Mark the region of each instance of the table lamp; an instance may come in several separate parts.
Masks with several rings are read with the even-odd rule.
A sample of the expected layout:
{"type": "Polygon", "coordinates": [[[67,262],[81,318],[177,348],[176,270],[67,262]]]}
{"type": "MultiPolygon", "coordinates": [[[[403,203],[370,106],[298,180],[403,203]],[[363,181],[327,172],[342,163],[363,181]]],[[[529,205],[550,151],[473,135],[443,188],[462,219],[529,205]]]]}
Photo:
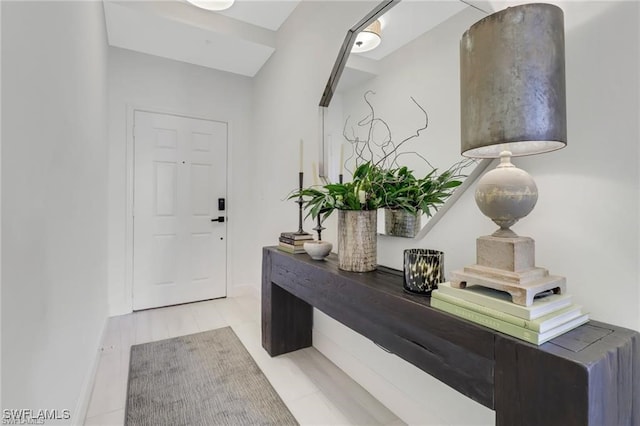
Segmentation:
{"type": "Polygon", "coordinates": [[[461,149],[463,156],[477,158],[501,158],[497,168],[486,173],[478,182],[475,196],[479,209],[498,225],[499,229],[490,236],[477,238],[477,263],[451,274],[451,282],[454,287],[463,288],[468,285],[480,285],[511,293],[513,303],[530,306],[536,294],[550,290],[559,293],[565,293],[566,281],[564,277],[550,275],[546,269],[535,266],[535,242],[532,238],[519,236],[509,228],[533,210],[539,195],[533,177],[511,164],[511,157],[543,153],[566,147],[566,116],[563,11],[556,6],[548,4],[526,4],[499,11],[477,22],[463,34],[460,44],[461,68],[461,149]]]}

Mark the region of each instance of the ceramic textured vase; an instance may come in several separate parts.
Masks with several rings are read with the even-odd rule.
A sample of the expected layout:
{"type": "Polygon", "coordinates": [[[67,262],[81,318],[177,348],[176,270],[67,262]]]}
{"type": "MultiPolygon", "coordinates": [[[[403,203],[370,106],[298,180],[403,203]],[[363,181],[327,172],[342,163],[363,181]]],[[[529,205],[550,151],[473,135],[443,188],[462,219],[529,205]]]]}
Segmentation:
{"type": "Polygon", "coordinates": [[[377,210],[365,210],[361,211],[351,210],[338,210],[338,248],[339,268],[346,271],[359,272],[368,272],[376,269],[377,261],[377,210]]]}
{"type": "Polygon", "coordinates": [[[397,209],[385,208],[385,235],[412,238],[416,236],[421,227],[421,215],[414,214],[402,209],[397,209]]]}

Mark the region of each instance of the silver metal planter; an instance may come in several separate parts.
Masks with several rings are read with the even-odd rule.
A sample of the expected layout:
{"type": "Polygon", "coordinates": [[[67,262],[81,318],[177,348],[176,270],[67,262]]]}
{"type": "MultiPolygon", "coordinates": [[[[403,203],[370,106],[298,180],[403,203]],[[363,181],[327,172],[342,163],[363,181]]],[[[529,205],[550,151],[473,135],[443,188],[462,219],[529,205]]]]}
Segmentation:
{"type": "Polygon", "coordinates": [[[397,209],[385,208],[385,235],[411,238],[415,237],[421,228],[421,214],[413,214],[402,209],[397,209]]]}
{"type": "Polygon", "coordinates": [[[368,272],[376,269],[377,261],[377,210],[360,211],[350,210],[338,210],[338,248],[339,268],[346,271],[359,272],[368,272]]]}

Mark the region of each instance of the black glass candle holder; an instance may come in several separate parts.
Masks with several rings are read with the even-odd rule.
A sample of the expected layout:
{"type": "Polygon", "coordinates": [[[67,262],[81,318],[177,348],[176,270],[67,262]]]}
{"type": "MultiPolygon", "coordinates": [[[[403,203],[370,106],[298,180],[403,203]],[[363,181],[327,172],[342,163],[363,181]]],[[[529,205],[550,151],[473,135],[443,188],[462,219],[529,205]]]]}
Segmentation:
{"type": "Polygon", "coordinates": [[[439,283],[444,282],[444,253],[438,250],[426,249],[406,249],[404,252],[404,282],[403,287],[405,291],[412,293],[424,295],[430,295],[433,289],[437,289],[439,283]]]}

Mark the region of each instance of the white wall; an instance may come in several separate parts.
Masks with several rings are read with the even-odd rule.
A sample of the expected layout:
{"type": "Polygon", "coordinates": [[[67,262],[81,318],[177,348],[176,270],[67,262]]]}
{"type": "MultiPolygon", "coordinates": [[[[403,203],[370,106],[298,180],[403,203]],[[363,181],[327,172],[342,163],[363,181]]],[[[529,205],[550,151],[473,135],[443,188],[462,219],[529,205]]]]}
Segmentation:
{"type": "Polygon", "coordinates": [[[606,2],[582,3],[564,2],[558,4],[565,10],[568,132],[568,146],[562,151],[523,159],[517,163],[534,176],[539,188],[539,201],[530,218],[524,218],[518,229],[523,235],[530,235],[536,239],[538,263],[567,278],[568,291],[592,314],[592,318],[634,329],[640,330],[640,292],[638,203],[640,198],[638,153],[640,146],[640,4],[636,2],[606,2]]]}
{"type": "MultiPolygon", "coordinates": [[[[399,154],[414,152],[421,154],[435,167],[443,171],[464,158],[460,154],[460,121],[459,44],[460,35],[473,23],[485,16],[483,12],[468,6],[464,11],[460,12],[423,35],[380,60],[378,64],[378,76],[362,84],[350,88],[339,95],[342,99],[342,115],[339,126],[341,135],[345,122],[349,123],[347,133],[354,131],[363,140],[367,139],[368,126],[357,126],[358,122],[370,114],[370,109],[363,96],[366,92],[371,91],[367,98],[374,108],[376,117],[385,121],[389,128],[395,145],[409,138],[398,150],[399,154]],[[415,137],[416,131],[425,125],[425,113],[411,100],[412,96],[428,114],[428,127],[415,137]]],[[[399,162],[422,175],[432,169],[416,155],[407,154],[399,157],[399,162]]],[[[387,132],[377,125],[371,141],[380,143],[387,132]]]]}
{"type": "Polygon", "coordinates": [[[107,215],[106,65],[107,51],[102,2],[12,2],[4,1],[2,6],[2,280],[2,408],[71,409],[73,423],[82,424],[82,410],[90,389],[92,369],[107,313],[106,292],[107,268],[107,215]]]}
{"type": "MultiPolygon", "coordinates": [[[[638,4],[634,2],[564,2],[559,4],[565,11],[568,124],[569,147],[558,152],[513,160],[533,175],[539,187],[540,196],[536,210],[513,227],[516,232],[533,237],[537,242],[537,264],[568,278],[568,291],[592,313],[591,317],[640,330],[640,307],[636,302],[640,296],[638,285],[638,138],[638,4]],[[617,289],[609,295],[611,303],[600,303],[602,288],[617,289]],[[614,153],[606,160],[604,146],[614,153]],[[609,265],[598,269],[584,265],[609,265]]],[[[343,104],[344,111],[352,111],[352,105],[362,106],[362,93],[367,89],[378,90],[372,99],[380,105],[379,114],[382,118],[392,93],[385,89],[390,85],[398,93],[412,92],[405,87],[419,75],[414,93],[424,96],[431,123],[423,138],[425,145],[445,139],[455,144],[459,151],[459,72],[455,68],[448,75],[428,68],[436,64],[455,66],[458,34],[450,41],[439,27],[431,34],[410,44],[410,52],[400,52],[397,75],[380,77],[350,92],[343,104]],[[408,68],[405,53],[424,51],[420,60],[408,68]],[[442,109],[432,94],[445,95],[448,91],[451,95],[442,101],[442,109]],[[432,77],[437,81],[437,86],[424,81],[432,77]],[[429,36],[437,42],[429,43],[429,36]]],[[[415,246],[445,250],[446,270],[450,271],[475,261],[475,236],[491,233],[496,226],[480,214],[473,200],[473,191],[469,191],[424,240],[416,241],[380,237],[379,263],[402,269],[402,249],[415,246]]],[[[507,7],[506,3],[493,3],[497,9],[507,7]]],[[[412,105],[406,104],[407,113],[413,113],[412,105]]],[[[385,61],[385,68],[393,65],[385,61]]]]}
{"type": "MultiPolygon", "coordinates": [[[[385,120],[394,143],[398,148],[398,163],[415,171],[417,176],[423,176],[434,168],[440,173],[467,159],[460,155],[460,94],[459,71],[459,36],[471,25],[486,15],[473,7],[468,7],[433,29],[380,60],[377,64],[378,75],[362,84],[352,87],[336,96],[342,110],[338,136],[345,144],[345,158],[347,162],[346,170],[353,170],[353,151],[342,135],[344,129],[351,141],[357,134],[360,140],[368,140],[368,125],[361,126],[357,124],[371,113],[371,109],[364,99],[365,92],[377,119],[385,120]],[[425,130],[425,119],[428,126],[425,130]]],[[[380,260],[381,264],[402,268],[402,249],[398,250],[382,251],[381,256],[389,253],[392,257],[380,260]]],[[[387,133],[383,125],[375,125],[370,140],[372,147],[385,140],[387,133]]],[[[407,248],[420,245],[421,241],[399,239],[407,248]]],[[[378,223],[379,232],[384,233],[384,215],[380,213],[378,223]]],[[[381,159],[385,152],[373,148],[375,159],[381,159]]],[[[463,173],[470,174],[474,166],[464,168],[463,173]]],[[[428,221],[427,215],[422,215],[423,227],[428,221]]],[[[392,241],[396,238],[381,240],[392,241]]],[[[334,108],[333,101],[330,110],[334,108]]]]}
{"type": "Polygon", "coordinates": [[[231,296],[245,285],[255,286],[257,282],[244,266],[245,254],[254,232],[251,226],[256,220],[254,208],[250,203],[256,178],[248,159],[255,143],[250,138],[251,79],[228,73],[117,48],[109,48],[109,206],[109,313],[115,315],[131,312],[132,307],[131,268],[131,253],[129,249],[131,241],[126,238],[127,220],[130,226],[130,212],[126,212],[129,180],[130,161],[127,157],[127,106],[140,107],[158,111],[183,114],[229,122],[228,209],[228,291],[231,296]]]}
{"type": "MultiPolygon", "coordinates": [[[[277,33],[276,51],[254,79],[253,132],[257,148],[253,153],[257,175],[261,178],[256,180],[256,197],[246,201],[246,208],[255,209],[257,223],[253,230],[253,245],[244,255],[245,264],[253,273],[253,282],[259,286],[262,254],[261,247],[276,244],[281,231],[298,230],[298,205],[292,200],[286,201],[287,195],[298,186],[299,150],[299,139],[304,139],[304,156],[305,186],[314,183],[312,163],[318,164],[320,126],[318,105],[328,78],[347,30],[376,5],[377,1],[330,2],[318,1],[302,1],[277,33]]],[[[335,241],[335,230],[327,229],[327,240],[335,241]]],[[[314,226],[311,220],[306,220],[305,230],[310,231],[314,226]]]]}
{"type": "MultiPolygon", "coordinates": [[[[0,260],[0,332],[2,329],[2,316],[1,314],[2,300],[1,296],[2,292],[1,290],[2,286],[2,263],[0,260]]],[[[1,187],[1,165],[2,163],[1,159],[2,121],[2,112],[1,101],[0,104],[0,189],[1,187]]],[[[2,70],[2,60],[0,54],[0,98],[1,100],[2,88],[1,90],[2,70]]],[[[2,364],[2,340],[0,337],[0,367],[2,364]]],[[[2,407],[2,391],[1,378],[0,381],[0,407],[2,407]]],[[[2,219],[2,200],[0,196],[0,224],[2,219]]],[[[2,244],[0,243],[0,259],[2,259],[2,244]]],[[[0,47],[2,44],[2,32],[0,29],[0,47]]],[[[2,8],[0,4],[0,24],[2,17],[2,8]]],[[[0,242],[2,238],[1,225],[0,227],[0,242]]],[[[1,376],[1,370],[0,373],[1,376]]]]}
{"type": "MultiPolygon", "coordinates": [[[[516,233],[533,237],[536,241],[536,263],[555,274],[566,276],[568,290],[591,314],[592,318],[640,330],[639,279],[638,261],[640,236],[638,228],[639,171],[638,152],[640,131],[638,121],[639,52],[640,48],[638,2],[557,2],[565,11],[568,146],[562,151],[513,160],[515,164],[527,170],[536,180],[540,196],[534,212],[514,226],[516,233]],[[606,289],[608,302],[602,303],[603,293],[606,289]]],[[[473,200],[473,191],[468,191],[424,240],[417,242],[415,246],[437,248],[445,251],[446,271],[451,271],[475,262],[475,237],[493,232],[495,225],[481,215],[473,200]]],[[[402,268],[401,250],[410,246],[406,241],[393,238],[383,238],[379,251],[379,263],[402,268]]]]}
{"type": "MultiPolygon", "coordinates": [[[[569,291],[596,319],[640,330],[638,222],[640,200],[638,106],[639,21],[638,2],[568,2],[561,5],[565,10],[569,146],[561,151],[515,161],[535,177],[539,187],[540,199],[534,212],[514,227],[519,234],[532,236],[537,242],[537,264],[567,277],[569,291]],[[607,158],[604,147],[616,153],[607,158]]],[[[303,2],[281,32],[277,52],[255,79],[255,133],[263,138],[257,168],[272,178],[261,185],[259,202],[265,214],[258,241],[248,256],[254,263],[252,269],[259,271],[260,245],[273,245],[279,231],[296,227],[296,204],[281,200],[295,185],[297,141],[302,136],[313,148],[305,150],[306,171],[310,173],[317,139],[316,105],[335,56],[345,31],[357,18],[319,29],[314,26],[327,15],[344,16],[338,10],[343,4],[303,2]],[[317,58],[310,67],[309,51],[317,58]]],[[[407,422],[425,424],[493,424],[494,417],[491,411],[463,397],[395,356],[384,353],[370,342],[317,311],[314,318],[314,345],[407,422]]],[[[480,214],[469,190],[421,242],[380,236],[378,258],[380,264],[402,268],[402,249],[416,246],[445,250],[447,272],[475,262],[475,237],[493,232],[495,226],[480,214]]],[[[329,241],[335,233],[335,222],[327,232],[329,241]]],[[[434,101],[430,113],[437,114],[437,105],[434,101]]],[[[450,78],[458,78],[455,69],[450,78]]],[[[451,98],[442,101],[450,106],[451,98]]]]}

